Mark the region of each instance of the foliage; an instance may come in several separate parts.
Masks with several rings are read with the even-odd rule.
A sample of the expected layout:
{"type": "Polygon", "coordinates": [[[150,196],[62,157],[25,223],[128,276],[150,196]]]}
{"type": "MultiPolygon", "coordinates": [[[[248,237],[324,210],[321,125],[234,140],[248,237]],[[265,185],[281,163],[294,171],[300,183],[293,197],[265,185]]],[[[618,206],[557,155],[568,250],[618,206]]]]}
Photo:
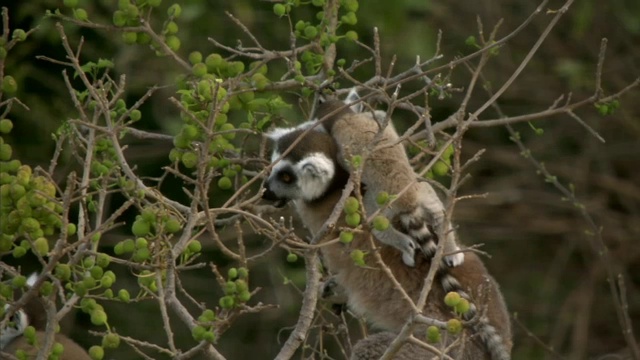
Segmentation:
{"type": "MultiPolygon", "coordinates": [[[[579,253],[595,264],[571,264],[564,275],[573,280],[583,271],[593,271],[591,282],[560,290],[536,271],[518,269],[511,278],[502,271],[522,266],[517,255],[525,242],[508,243],[497,236],[463,238],[466,244],[487,242],[487,250],[498,260],[490,266],[503,286],[509,304],[538,337],[575,357],[588,355],[581,342],[565,346],[561,333],[570,321],[557,324],[553,333],[551,318],[560,313],[573,319],[571,307],[590,314],[589,304],[573,299],[582,294],[604,296],[595,289],[609,279],[612,306],[598,322],[621,335],[592,342],[591,354],[614,351],[626,344],[622,333],[640,311],[636,306],[622,314],[627,297],[637,297],[637,289],[626,295],[624,280],[637,286],[640,279],[628,276],[638,257],[623,258],[638,230],[614,220],[620,211],[626,219],[637,215],[638,190],[612,175],[595,178],[594,183],[624,184],[606,195],[613,204],[600,216],[609,227],[622,227],[611,242],[590,215],[589,201],[579,202],[573,182],[584,190],[594,185],[564,169],[562,159],[597,147],[591,141],[567,138],[566,123],[572,122],[580,131],[625,140],[601,116],[626,114],[626,124],[638,134],[637,115],[626,109],[622,95],[639,83],[624,75],[621,79],[603,70],[604,54],[591,47],[592,63],[584,63],[554,44],[554,67],[520,60],[540,35],[528,35],[525,49],[510,38],[532,8],[521,4],[506,18],[507,36],[470,29],[449,36],[450,20],[480,9],[417,4],[409,1],[387,6],[388,18],[375,18],[377,10],[356,0],[329,0],[262,2],[234,1],[226,15],[200,1],[121,0],[109,1],[66,0],[58,4],[30,2],[29,8],[4,10],[0,55],[0,325],[6,324],[15,308],[3,305],[23,304],[35,296],[51,299],[48,310],[57,314],[56,323],[62,325],[74,316],[80,319],[72,334],[95,358],[137,358],[140,351],[153,358],[240,358],[248,353],[233,345],[245,342],[257,343],[268,356],[333,352],[348,351],[348,327],[327,329],[316,325],[333,318],[327,310],[313,320],[312,336],[303,347],[294,335],[308,332],[299,325],[281,335],[278,331],[309,315],[300,309],[303,266],[312,267],[305,233],[274,209],[259,200],[260,183],[268,169],[261,134],[271,127],[297,123],[311,114],[318,94],[332,89],[341,96],[353,85],[369,91],[367,102],[382,104],[402,131],[417,171],[442,183],[459,223],[469,223],[469,234],[502,218],[523,239],[521,231],[540,231],[542,239],[570,232],[554,264],[583,261],[573,247],[589,242],[596,250],[579,253]],[[561,190],[563,198],[545,193],[553,204],[569,203],[569,209],[537,208],[519,214],[520,207],[503,193],[508,188],[522,196],[519,186],[544,187],[546,182],[561,190]],[[512,214],[513,224],[503,216],[477,215],[473,208],[488,205],[477,201],[465,206],[458,191],[469,171],[479,179],[472,192],[493,191],[499,196],[497,209],[512,214]],[[552,85],[510,83],[509,76],[522,74],[514,60],[538,76],[551,76],[552,85]],[[413,37],[420,22],[399,20],[374,31],[371,26],[405,15],[416,19],[437,19],[424,32],[429,38],[413,37]],[[523,184],[505,174],[529,170],[523,164],[530,159],[543,179],[523,184]],[[539,316],[528,306],[539,297],[550,298],[539,316]],[[518,226],[541,211],[549,212],[538,225],[518,226]],[[519,285],[540,282],[540,289],[520,292],[519,285]],[[541,125],[540,120],[553,116],[570,121],[541,125]],[[25,284],[31,270],[40,274],[32,288],[25,284]],[[31,28],[28,18],[43,16],[40,26],[31,28]],[[579,92],[556,99],[567,86],[579,92]],[[258,328],[247,325],[257,318],[265,319],[258,328]],[[434,33],[438,25],[444,29],[444,41],[434,33]],[[511,124],[509,135],[494,127],[511,124]],[[566,300],[560,309],[552,300],[561,297],[566,300]],[[547,230],[560,217],[559,230],[547,230]],[[551,166],[535,159],[539,152],[551,166]],[[479,147],[490,149],[483,159],[479,147]],[[519,151],[523,160],[512,160],[519,151]]],[[[346,243],[367,226],[383,229],[390,225],[386,217],[363,218],[356,198],[344,204],[349,229],[343,229],[339,240],[346,243]]],[[[597,21],[596,2],[587,1],[571,17],[571,36],[582,34],[591,21],[597,21]]],[[[547,351],[524,333],[516,335],[516,353],[525,357],[547,351]]],[[[459,333],[465,306],[456,304],[446,328],[451,335],[459,333]]],[[[550,261],[548,242],[538,251],[534,241],[526,255],[550,261]]],[[[446,332],[429,327],[426,340],[436,344],[446,332]]],[[[368,254],[356,249],[350,256],[363,267],[368,254]]],[[[637,35],[636,22],[625,15],[624,30],[637,35]]],[[[43,355],[58,351],[55,341],[40,344],[43,355]]],[[[617,173],[638,174],[623,163],[617,173]]],[[[387,204],[390,194],[379,194],[379,204],[387,204]]]]}

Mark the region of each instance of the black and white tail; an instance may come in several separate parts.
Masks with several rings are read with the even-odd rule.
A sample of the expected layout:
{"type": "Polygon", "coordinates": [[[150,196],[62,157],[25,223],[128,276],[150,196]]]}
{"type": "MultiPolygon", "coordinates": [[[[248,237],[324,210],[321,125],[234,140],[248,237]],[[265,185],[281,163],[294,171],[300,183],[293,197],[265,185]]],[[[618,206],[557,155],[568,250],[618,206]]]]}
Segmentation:
{"type": "Polygon", "coordinates": [[[441,266],[440,269],[439,279],[445,293],[452,292],[457,292],[463,298],[469,301],[470,307],[468,312],[463,315],[463,319],[470,322],[473,330],[476,335],[485,346],[492,360],[511,360],[510,351],[505,347],[504,340],[495,327],[491,325],[488,318],[484,315],[479,313],[469,294],[465,292],[462,286],[455,277],[450,274],[441,266]]]}

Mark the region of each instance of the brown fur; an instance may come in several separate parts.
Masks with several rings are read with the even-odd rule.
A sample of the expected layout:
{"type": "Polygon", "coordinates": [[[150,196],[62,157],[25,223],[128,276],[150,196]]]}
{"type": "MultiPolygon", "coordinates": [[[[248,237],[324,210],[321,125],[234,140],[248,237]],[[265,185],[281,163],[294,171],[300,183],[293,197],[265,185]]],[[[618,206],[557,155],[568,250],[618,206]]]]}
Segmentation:
{"type": "MultiPolygon", "coordinates": [[[[377,328],[397,332],[411,315],[411,308],[382,270],[371,260],[367,261],[367,267],[356,266],[350,256],[351,249],[360,249],[364,251],[372,251],[369,240],[364,236],[355,236],[353,242],[348,245],[337,243],[322,248],[322,255],[327,267],[331,273],[335,274],[337,282],[346,290],[352,310],[362,315],[377,328]]],[[[476,305],[481,312],[487,306],[487,316],[502,338],[507,349],[511,349],[511,334],[508,314],[497,285],[475,253],[468,253],[465,262],[457,268],[450,269],[452,274],[476,301],[476,305]],[[476,293],[479,284],[486,284],[490,289],[488,298],[476,293]]],[[[380,248],[380,254],[383,260],[391,270],[398,281],[413,300],[417,300],[430,266],[430,261],[422,257],[413,268],[404,265],[398,252],[387,245],[380,248]]],[[[336,192],[323,198],[321,202],[306,204],[298,200],[296,204],[302,219],[313,235],[318,232],[338,201],[341,192],[336,192]]],[[[436,280],[433,285],[423,312],[425,316],[445,321],[452,317],[450,310],[443,304],[444,290],[436,280]]],[[[455,358],[470,359],[489,359],[482,345],[473,341],[466,345],[464,356],[455,358]]],[[[473,336],[470,330],[466,330],[466,336],[473,336]]],[[[372,255],[368,255],[366,259],[373,259],[372,255]]],[[[395,357],[398,359],[409,360],[401,357],[395,357]]],[[[337,226],[345,226],[342,222],[337,226]]]]}
{"type": "MultiPolygon", "coordinates": [[[[418,206],[416,194],[420,191],[415,174],[408,161],[401,161],[407,157],[404,149],[400,143],[378,150],[366,160],[366,164],[363,168],[362,179],[385,178],[395,180],[388,183],[386,191],[390,194],[396,194],[403,190],[407,184],[412,183],[410,188],[394,202],[394,207],[402,209],[412,209],[418,206]]],[[[373,120],[368,113],[355,113],[347,107],[330,116],[322,123],[336,141],[340,145],[350,144],[342,152],[342,158],[338,157],[341,161],[344,159],[343,165],[348,162],[347,155],[363,154],[366,149],[373,141],[380,128],[377,122],[373,120]],[[358,132],[352,131],[356,125],[358,132]]],[[[318,113],[319,120],[336,110],[346,107],[342,101],[331,100],[319,106],[318,113]]],[[[374,145],[378,147],[392,145],[397,137],[395,130],[388,125],[380,138],[380,142],[374,145]]]]}
{"type": "MultiPolygon", "coordinates": [[[[64,350],[59,359],[62,360],[90,360],[91,358],[85,350],[67,337],[61,334],[55,334],[55,338],[54,341],[63,344],[64,350]]],[[[20,349],[26,352],[28,358],[35,358],[39,350],[37,346],[30,345],[24,336],[19,336],[9,343],[5,349],[0,350],[0,360],[6,357],[1,355],[1,351],[9,354],[15,354],[16,350],[20,349]]],[[[45,337],[45,333],[39,330],[36,334],[36,344],[40,344],[44,343],[45,337]]]]}

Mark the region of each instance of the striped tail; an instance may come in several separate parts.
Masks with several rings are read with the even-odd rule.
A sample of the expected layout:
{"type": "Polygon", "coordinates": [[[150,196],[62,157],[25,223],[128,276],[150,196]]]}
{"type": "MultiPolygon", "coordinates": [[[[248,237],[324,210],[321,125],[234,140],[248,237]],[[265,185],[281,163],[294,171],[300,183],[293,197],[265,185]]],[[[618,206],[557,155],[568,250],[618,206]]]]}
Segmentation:
{"type": "Polygon", "coordinates": [[[492,360],[511,360],[510,351],[506,348],[502,337],[497,331],[495,327],[491,325],[488,318],[483,315],[479,316],[477,308],[473,303],[470,296],[463,289],[461,285],[455,277],[451,275],[441,265],[440,270],[440,281],[445,293],[452,292],[457,292],[462,297],[469,301],[470,307],[468,312],[463,315],[463,319],[470,322],[473,331],[480,339],[485,346],[492,360]]]}

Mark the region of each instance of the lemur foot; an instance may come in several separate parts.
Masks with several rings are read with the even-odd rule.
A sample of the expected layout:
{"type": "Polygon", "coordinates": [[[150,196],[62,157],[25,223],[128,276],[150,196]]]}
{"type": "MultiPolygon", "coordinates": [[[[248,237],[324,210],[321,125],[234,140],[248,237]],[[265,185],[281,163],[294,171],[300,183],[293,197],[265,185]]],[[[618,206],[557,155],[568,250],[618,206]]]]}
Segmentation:
{"type": "MultiPolygon", "coordinates": [[[[444,256],[444,261],[448,267],[455,267],[461,265],[464,261],[464,252],[460,252],[455,254],[451,255],[444,256]]],[[[455,251],[459,251],[460,249],[456,247],[455,251]]]]}

